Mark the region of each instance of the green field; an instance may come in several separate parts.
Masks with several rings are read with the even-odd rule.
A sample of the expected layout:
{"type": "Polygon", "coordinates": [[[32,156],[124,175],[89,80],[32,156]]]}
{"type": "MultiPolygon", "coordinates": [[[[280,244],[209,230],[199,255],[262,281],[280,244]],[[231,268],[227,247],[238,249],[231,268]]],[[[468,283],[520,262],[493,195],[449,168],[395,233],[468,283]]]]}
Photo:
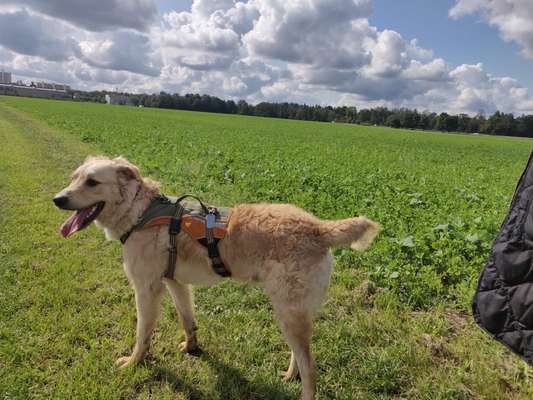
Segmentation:
{"type": "Polygon", "coordinates": [[[121,269],[119,244],[105,241],[102,233],[93,227],[65,241],[56,232],[65,215],[53,207],[51,197],[66,184],[69,174],[89,154],[123,155],[139,166],[144,174],[161,181],[165,194],[195,193],[211,203],[229,206],[241,202],[265,201],[294,203],[324,218],[342,218],[364,213],[384,226],[374,246],[366,254],[336,249],[334,273],[328,299],[316,323],[313,345],[319,371],[318,398],[337,399],[524,399],[533,397],[532,370],[479,330],[469,317],[469,304],[479,275],[533,145],[531,140],[405,131],[374,127],[284,120],[7,97],[0,97],[0,259],[0,399],[29,398],[285,399],[298,398],[299,382],[282,383],[277,374],[287,367],[290,353],[273,321],[268,301],[259,288],[230,282],[196,291],[200,341],[205,353],[201,358],[186,357],[176,349],[184,336],[170,301],[166,299],[149,360],[135,368],[119,372],[112,367],[115,359],[132,349],[135,317],[133,294],[121,269]]]}

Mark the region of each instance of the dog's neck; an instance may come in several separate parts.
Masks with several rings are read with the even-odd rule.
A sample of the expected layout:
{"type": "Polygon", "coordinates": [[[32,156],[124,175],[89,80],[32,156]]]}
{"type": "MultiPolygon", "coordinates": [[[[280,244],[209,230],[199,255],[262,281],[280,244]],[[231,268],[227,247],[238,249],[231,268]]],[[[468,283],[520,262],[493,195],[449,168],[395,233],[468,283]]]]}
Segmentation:
{"type": "Polygon", "coordinates": [[[111,215],[102,215],[95,221],[98,226],[103,229],[108,240],[119,240],[121,236],[131,229],[134,224],[139,220],[153,199],[159,192],[159,185],[155,182],[145,178],[140,181],[135,181],[136,185],[131,187],[127,188],[123,194],[123,201],[116,205],[111,215]]]}

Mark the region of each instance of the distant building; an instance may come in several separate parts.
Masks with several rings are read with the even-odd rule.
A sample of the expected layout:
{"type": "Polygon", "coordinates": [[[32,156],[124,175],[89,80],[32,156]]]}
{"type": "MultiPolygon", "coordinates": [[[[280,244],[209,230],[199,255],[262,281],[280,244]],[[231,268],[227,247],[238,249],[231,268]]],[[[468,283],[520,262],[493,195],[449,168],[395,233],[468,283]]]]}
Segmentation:
{"type": "Polygon", "coordinates": [[[13,84],[4,84],[0,83],[0,95],[10,95],[28,97],[34,97],[54,99],[72,99],[72,96],[67,91],[63,91],[48,89],[26,86],[25,85],[21,86],[13,84]]]}
{"type": "Polygon", "coordinates": [[[10,72],[6,72],[0,71],[0,83],[5,84],[11,84],[12,78],[12,76],[10,72]]]}
{"type": "Polygon", "coordinates": [[[70,90],[70,86],[61,84],[50,83],[46,82],[35,82],[37,83],[32,82],[33,87],[39,88],[42,89],[47,89],[59,91],[68,91],[70,90]]]}
{"type": "Polygon", "coordinates": [[[68,85],[58,84],[54,84],[52,85],[54,90],[63,91],[70,91],[70,86],[68,85]]]}
{"type": "Polygon", "coordinates": [[[105,99],[107,104],[118,105],[126,105],[130,106],[133,105],[129,96],[122,94],[114,93],[110,93],[105,95],[105,99]]]}
{"type": "Polygon", "coordinates": [[[2,71],[0,74],[0,95],[9,95],[31,97],[36,97],[56,99],[71,99],[70,89],[69,85],[55,84],[44,82],[33,82],[29,85],[25,84],[20,80],[15,83],[12,82],[12,77],[11,73],[2,71]]]}

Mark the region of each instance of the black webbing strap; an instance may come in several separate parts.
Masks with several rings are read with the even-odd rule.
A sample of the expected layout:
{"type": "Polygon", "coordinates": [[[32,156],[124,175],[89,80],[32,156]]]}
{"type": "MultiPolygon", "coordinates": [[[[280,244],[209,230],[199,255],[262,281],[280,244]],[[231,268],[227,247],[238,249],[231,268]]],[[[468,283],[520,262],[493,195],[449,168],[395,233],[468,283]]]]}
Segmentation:
{"type": "Polygon", "coordinates": [[[208,208],[201,200],[201,199],[196,196],[189,194],[185,194],[177,199],[174,204],[178,204],[186,198],[190,197],[195,199],[196,200],[197,200],[205,214],[207,215],[208,213],[208,208]]]}
{"type": "Polygon", "coordinates": [[[167,269],[166,269],[164,277],[169,279],[173,279],[175,271],[177,258],[177,247],[176,236],[180,233],[181,229],[181,218],[185,210],[183,206],[181,206],[180,202],[185,196],[182,197],[175,202],[176,208],[175,213],[170,222],[169,227],[169,255],[167,269]]]}
{"type": "Polygon", "coordinates": [[[206,213],[207,208],[200,199],[192,195],[187,194],[178,198],[174,203],[176,207],[174,216],[172,218],[169,225],[169,247],[168,249],[169,253],[167,269],[166,269],[164,277],[169,279],[173,279],[174,277],[177,259],[177,236],[181,230],[181,218],[185,210],[183,206],[179,203],[183,200],[188,197],[192,197],[196,199],[204,210],[206,213]]]}
{"type": "Polygon", "coordinates": [[[213,207],[209,207],[205,220],[206,234],[206,240],[208,255],[212,262],[212,267],[217,274],[223,277],[227,277],[231,276],[231,272],[226,268],[221,258],[218,250],[217,241],[214,236],[213,229],[215,225],[216,219],[217,210],[213,207]]]}

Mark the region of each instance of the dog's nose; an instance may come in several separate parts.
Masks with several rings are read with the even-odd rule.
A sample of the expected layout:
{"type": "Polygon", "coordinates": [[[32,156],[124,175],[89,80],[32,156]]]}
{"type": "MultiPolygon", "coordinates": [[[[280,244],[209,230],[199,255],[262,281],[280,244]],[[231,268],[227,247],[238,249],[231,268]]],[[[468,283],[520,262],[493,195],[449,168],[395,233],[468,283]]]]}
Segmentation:
{"type": "Polygon", "coordinates": [[[65,206],[69,200],[67,196],[57,196],[53,198],[53,202],[54,202],[56,206],[60,208],[65,206]]]}

